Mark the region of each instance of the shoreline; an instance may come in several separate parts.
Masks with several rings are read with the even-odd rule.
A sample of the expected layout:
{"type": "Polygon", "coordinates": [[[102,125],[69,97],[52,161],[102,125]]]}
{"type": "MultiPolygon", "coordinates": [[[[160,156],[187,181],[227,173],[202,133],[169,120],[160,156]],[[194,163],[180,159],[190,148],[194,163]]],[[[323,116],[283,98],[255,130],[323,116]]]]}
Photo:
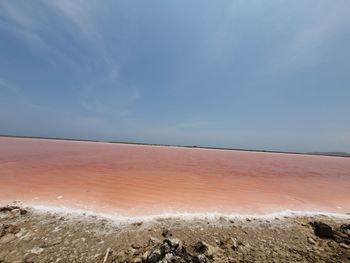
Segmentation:
{"type": "Polygon", "coordinates": [[[76,217],[87,216],[95,217],[112,221],[118,223],[141,221],[151,222],[156,220],[169,219],[173,219],[186,221],[197,220],[205,220],[214,221],[224,217],[227,220],[241,220],[243,221],[247,219],[262,220],[282,219],[285,218],[315,217],[323,216],[336,219],[350,220],[350,211],[345,213],[327,211],[325,210],[298,210],[286,209],[263,213],[247,213],[241,212],[227,213],[216,211],[201,212],[183,211],[166,211],[158,213],[132,215],[125,213],[121,213],[110,211],[98,211],[91,208],[76,208],[62,205],[45,203],[33,203],[20,200],[10,201],[0,202],[0,207],[11,206],[17,206],[34,211],[37,213],[50,213],[59,215],[76,217]]]}
{"type": "Polygon", "coordinates": [[[180,263],[191,262],[207,263],[212,262],[225,262],[229,263],[254,262],[350,262],[350,216],[342,217],[320,214],[297,215],[266,218],[252,218],[246,217],[226,218],[222,216],[212,217],[190,218],[168,217],[146,218],[135,220],[117,221],[99,216],[90,214],[55,212],[35,209],[15,203],[0,208],[0,262],[4,263],[79,262],[96,262],[109,263],[116,262],[153,263],[160,262],[165,263],[176,262],[180,263]]]}
{"type": "Polygon", "coordinates": [[[233,219],[237,220],[254,219],[273,219],[278,218],[280,219],[285,217],[292,218],[304,217],[323,216],[340,219],[350,219],[350,213],[341,213],[322,211],[306,211],[288,210],[288,209],[279,211],[264,213],[251,214],[247,213],[232,213],[210,212],[166,212],[154,214],[142,215],[134,215],[134,216],[109,212],[101,212],[90,209],[73,208],[69,207],[54,205],[38,205],[32,204],[24,205],[20,204],[25,208],[31,209],[38,212],[47,213],[45,212],[67,215],[81,216],[82,215],[92,216],[106,219],[117,222],[130,222],[142,220],[143,221],[151,221],[159,219],[166,219],[191,220],[201,219],[214,221],[223,218],[228,220],[233,219]]]}
{"type": "Polygon", "coordinates": [[[248,152],[259,153],[282,154],[301,155],[310,156],[329,157],[333,157],[350,158],[350,153],[328,152],[316,152],[318,151],[307,152],[280,151],[257,149],[247,149],[239,148],[219,147],[201,146],[193,145],[183,145],[163,144],[149,143],[135,142],[115,141],[84,139],[69,138],[53,137],[29,136],[25,136],[7,135],[0,134],[0,138],[6,138],[29,139],[47,140],[56,141],[84,142],[89,143],[96,143],[128,145],[140,146],[161,147],[176,148],[193,149],[208,150],[231,151],[248,152]]]}

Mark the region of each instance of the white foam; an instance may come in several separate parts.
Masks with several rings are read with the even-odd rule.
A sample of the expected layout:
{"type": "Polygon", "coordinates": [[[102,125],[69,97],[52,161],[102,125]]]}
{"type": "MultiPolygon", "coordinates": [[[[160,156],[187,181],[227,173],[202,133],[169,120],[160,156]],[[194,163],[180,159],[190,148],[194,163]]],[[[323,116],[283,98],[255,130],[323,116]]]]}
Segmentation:
{"type": "Polygon", "coordinates": [[[320,215],[341,219],[350,219],[350,215],[348,214],[330,212],[320,211],[305,211],[285,210],[262,214],[245,214],[237,213],[227,214],[219,212],[166,212],[152,215],[132,216],[123,215],[114,213],[98,212],[90,210],[78,209],[61,206],[43,205],[29,205],[29,207],[40,212],[46,212],[69,215],[76,216],[94,216],[115,221],[113,222],[127,223],[139,221],[151,221],[159,219],[167,219],[169,218],[187,220],[201,219],[210,220],[217,220],[221,218],[229,219],[242,220],[247,218],[256,219],[271,219],[287,217],[318,216],[322,216],[320,215]]]}

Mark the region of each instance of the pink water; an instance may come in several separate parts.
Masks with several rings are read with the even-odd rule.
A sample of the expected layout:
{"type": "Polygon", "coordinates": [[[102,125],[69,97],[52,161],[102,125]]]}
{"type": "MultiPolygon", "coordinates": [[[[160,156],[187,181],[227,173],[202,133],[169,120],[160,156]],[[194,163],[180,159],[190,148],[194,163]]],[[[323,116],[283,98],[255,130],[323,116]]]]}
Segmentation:
{"type": "Polygon", "coordinates": [[[128,215],[136,215],[155,214],[165,212],[211,212],[234,213],[267,213],[284,210],[315,211],[346,213],[350,212],[350,158],[271,153],[202,149],[86,142],[0,137],[0,202],[4,203],[18,199],[29,204],[45,204],[112,212],[128,215]]]}

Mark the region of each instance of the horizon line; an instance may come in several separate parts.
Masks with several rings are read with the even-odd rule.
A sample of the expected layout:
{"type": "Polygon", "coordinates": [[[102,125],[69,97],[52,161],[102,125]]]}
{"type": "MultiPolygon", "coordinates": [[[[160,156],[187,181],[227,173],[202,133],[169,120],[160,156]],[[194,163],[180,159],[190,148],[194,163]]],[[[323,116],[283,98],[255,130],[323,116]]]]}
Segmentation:
{"type": "Polygon", "coordinates": [[[62,137],[56,137],[36,136],[20,135],[16,135],[0,134],[0,137],[15,138],[38,139],[55,140],[68,141],[104,143],[118,144],[141,145],[147,146],[170,147],[174,147],[200,149],[218,150],[241,151],[252,152],[271,153],[288,154],[305,155],[322,156],[337,157],[350,158],[350,153],[344,152],[305,152],[283,151],[258,149],[231,148],[227,147],[199,146],[201,145],[181,145],[171,144],[151,143],[141,142],[119,141],[104,140],[88,139],[70,138],[62,137]]]}

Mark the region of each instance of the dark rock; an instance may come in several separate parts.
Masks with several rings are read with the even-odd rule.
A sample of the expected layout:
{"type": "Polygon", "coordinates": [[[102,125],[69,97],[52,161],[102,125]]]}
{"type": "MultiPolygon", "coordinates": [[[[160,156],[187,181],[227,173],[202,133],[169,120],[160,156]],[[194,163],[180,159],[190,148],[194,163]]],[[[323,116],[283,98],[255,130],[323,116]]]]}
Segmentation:
{"type": "Polygon", "coordinates": [[[161,250],[159,249],[153,249],[155,250],[151,251],[147,258],[147,263],[157,263],[160,259],[161,261],[162,255],[161,250]]]}
{"type": "Polygon", "coordinates": [[[172,252],[172,247],[168,244],[170,243],[164,242],[160,247],[161,252],[162,254],[166,254],[172,252]]]}
{"type": "Polygon", "coordinates": [[[169,253],[171,253],[174,255],[178,256],[182,256],[186,254],[186,250],[183,248],[182,241],[176,238],[167,238],[169,239],[165,239],[160,247],[160,248],[162,255],[169,253]]]}
{"type": "Polygon", "coordinates": [[[21,215],[25,215],[29,212],[28,211],[24,209],[20,209],[20,213],[21,215]]]}
{"type": "Polygon", "coordinates": [[[328,239],[333,238],[334,234],[332,228],[328,225],[324,223],[316,221],[314,222],[312,222],[311,225],[313,226],[315,235],[321,238],[323,238],[328,239]]]}
{"type": "Polygon", "coordinates": [[[165,239],[164,242],[168,243],[169,245],[173,250],[173,251],[177,249],[178,247],[182,247],[182,243],[181,240],[180,240],[177,238],[167,238],[169,239],[165,239]]]}
{"type": "Polygon", "coordinates": [[[350,224],[342,224],[340,227],[340,229],[345,230],[350,230],[350,224]]]}
{"type": "Polygon", "coordinates": [[[0,207],[0,212],[10,212],[14,210],[18,210],[20,215],[24,215],[27,214],[27,210],[22,208],[18,206],[3,206],[5,207],[0,207]]]}
{"type": "Polygon", "coordinates": [[[18,206],[3,206],[5,207],[0,207],[0,212],[10,212],[15,209],[20,209],[20,207],[18,206]]]}
{"type": "Polygon", "coordinates": [[[172,232],[171,234],[170,230],[166,229],[165,228],[162,232],[162,236],[164,237],[168,237],[172,236],[172,232]]]}
{"type": "Polygon", "coordinates": [[[194,246],[194,248],[195,252],[203,254],[207,251],[208,247],[207,247],[206,243],[205,243],[201,241],[197,242],[194,246]]]}

